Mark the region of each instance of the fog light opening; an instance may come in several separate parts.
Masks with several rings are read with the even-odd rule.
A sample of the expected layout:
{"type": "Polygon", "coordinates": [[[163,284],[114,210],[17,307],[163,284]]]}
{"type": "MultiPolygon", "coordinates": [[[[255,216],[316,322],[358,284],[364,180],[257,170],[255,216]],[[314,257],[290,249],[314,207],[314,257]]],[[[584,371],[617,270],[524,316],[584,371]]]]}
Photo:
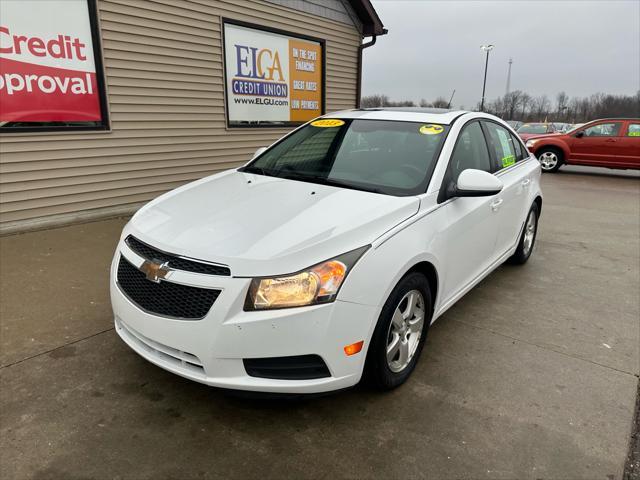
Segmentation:
{"type": "Polygon", "coordinates": [[[364,342],[365,341],[360,341],[355,343],[348,345],[344,347],[344,351],[347,356],[351,356],[356,354],[360,352],[362,349],[364,342]]]}

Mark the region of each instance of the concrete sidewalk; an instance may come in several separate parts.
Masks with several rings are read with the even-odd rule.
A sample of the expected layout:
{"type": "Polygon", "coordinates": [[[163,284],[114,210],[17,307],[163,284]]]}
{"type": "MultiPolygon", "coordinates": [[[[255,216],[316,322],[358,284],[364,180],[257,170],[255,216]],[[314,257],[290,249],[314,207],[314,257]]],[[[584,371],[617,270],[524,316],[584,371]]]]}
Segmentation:
{"type": "Polygon", "coordinates": [[[0,477],[8,479],[285,478],[328,478],[621,479],[629,440],[639,371],[640,319],[640,182],[637,176],[570,169],[543,178],[545,198],[537,249],[525,267],[503,266],[465,297],[432,327],[422,359],[409,383],[395,391],[382,395],[362,388],[313,400],[289,402],[243,399],[179,378],[145,362],[121,343],[113,331],[108,294],[108,266],[124,221],[119,219],[0,238],[0,364],[0,477]]]}

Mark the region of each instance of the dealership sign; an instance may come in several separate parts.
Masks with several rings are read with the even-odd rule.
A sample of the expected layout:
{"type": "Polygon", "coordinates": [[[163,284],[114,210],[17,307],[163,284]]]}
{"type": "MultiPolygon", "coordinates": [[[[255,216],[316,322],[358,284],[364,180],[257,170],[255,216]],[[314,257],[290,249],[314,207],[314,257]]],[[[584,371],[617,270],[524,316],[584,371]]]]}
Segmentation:
{"type": "Polygon", "coordinates": [[[93,42],[87,0],[7,1],[2,0],[0,7],[0,122],[92,122],[101,120],[100,93],[97,82],[93,42]]]}
{"type": "Polygon", "coordinates": [[[230,125],[256,125],[274,123],[301,123],[323,114],[323,48],[320,42],[291,35],[273,32],[230,23],[224,23],[224,36],[226,96],[228,121],[230,125]]]}

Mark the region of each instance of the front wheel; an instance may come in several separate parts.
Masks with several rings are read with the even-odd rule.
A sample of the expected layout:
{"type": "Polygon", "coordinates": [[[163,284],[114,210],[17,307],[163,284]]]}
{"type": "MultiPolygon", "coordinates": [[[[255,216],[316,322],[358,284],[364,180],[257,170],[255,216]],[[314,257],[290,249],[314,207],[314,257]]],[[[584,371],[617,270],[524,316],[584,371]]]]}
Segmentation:
{"type": "Polygon", "coordinates": [[[537,157],[540,164],[543,172],[555,172],[559,169],[563,162],[563,157],[562,153],[558,149],[548,147],[544,147],[538,152],[537,157]]]}
{"type": "Polygon", "coordinates": [[[539,214],[539,208],[537,203],[534,203],[531,208],[528,215],[516,250],[513,255],[509,258],[509,262],[513,264],[524,264],[530,257],[536,240],[539,214]]]}
{"type": "Polygon", "coordinates": [[[365,378],[376,387],[387,390],[395,388],[405,382],[415,367],[424,344],[432,315],[432,299],[427,278],[420,273],[414,272],[407,275],[397,284],[384,305],[376,326],[367,355],[365,367],[365,378]]]}

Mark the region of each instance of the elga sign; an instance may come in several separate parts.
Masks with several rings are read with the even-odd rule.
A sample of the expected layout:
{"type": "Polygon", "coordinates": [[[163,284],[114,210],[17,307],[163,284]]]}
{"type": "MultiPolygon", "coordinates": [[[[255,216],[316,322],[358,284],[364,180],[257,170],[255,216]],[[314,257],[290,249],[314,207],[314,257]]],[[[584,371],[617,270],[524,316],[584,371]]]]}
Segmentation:
{"type": "Polygon", "coordinates": [[[224,23],[224,36],[226,96],[228,121],[231,126],[246,126],[275,123],[302,123],[321,115],[323,111],[323,47],[321,42],[229,23],[224,23]]]}
{"type": "Polygon", "coordinates": [[[87,0],[57,0],[37,1],[29,0],[9,1],[1,0],[0,5],[0,109],[0,123],[11,122],[90,122],[101,121],[100,94],[97,82],[94,51],[87,0]]]}

